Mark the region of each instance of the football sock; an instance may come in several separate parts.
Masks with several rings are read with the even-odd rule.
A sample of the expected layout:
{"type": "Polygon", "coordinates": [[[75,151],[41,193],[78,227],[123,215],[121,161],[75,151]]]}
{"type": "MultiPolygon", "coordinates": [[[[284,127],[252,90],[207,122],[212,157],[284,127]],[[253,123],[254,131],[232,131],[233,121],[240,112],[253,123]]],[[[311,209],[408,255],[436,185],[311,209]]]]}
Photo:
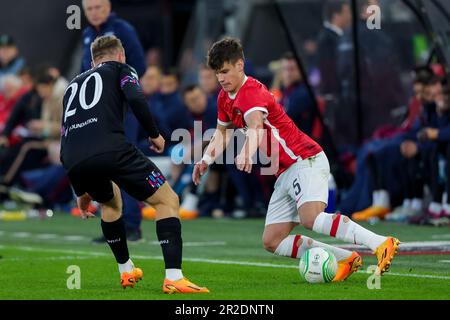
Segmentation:
{"type": "Polygon", "coordinates": [[[101,221],[101,226],[103,234],[115,257],[118,264],[125,264],[129,259],[129,253],[127,245],[125,226],[121,216],[119,219],[113,222],[109,222],[101,221]]]}
{"type": "Polygon", "coordinates": [[[173,281],[175,281],[183,278],[183,275],[181,269],[166,269],[165,272],[165,277],[170,280],[173,281]]]}
{"type": "Polygon", "coordinates": [[[320,247],[328,250],[332,252],[335,256],[338,261],[345,259],[351,256],[352,252],[344,249],[339,248],[320,242],[306,236],[300,235],[288,235],[279,245],[275,251],[274,254],[281,256],[283,256],[300,259],[305,251],[311,248],[320,247]]]}
{"type": "Polygon", "coordinates": [[[323,234],[331,236],[343,241],[366,246],[373,250],[373,251],[387,239],[386,237],[378,235],[364,228],[356,223],[346,216],[343,216],[339,214],[330,214],[323,212],[316,217],[313,227],[313,231],[323,234]]]}
{"type": "Polygon", "coordinates": [[[182,258],[182,249],[181,226],[180,219],[173,217],[156,221],[156,229],[158,240],[161,246],[165,263],[166,274],[166,278],[173,281],[183,278],[181,270],[182,258]]]}
{"type": "Polygon", "coordinates": [[[118,263],[119,271],[121,274],[125,272],[130,273],[133,271],[134,267],[134,265],[130,258],[128,261],[123,264],[118,263]]]}

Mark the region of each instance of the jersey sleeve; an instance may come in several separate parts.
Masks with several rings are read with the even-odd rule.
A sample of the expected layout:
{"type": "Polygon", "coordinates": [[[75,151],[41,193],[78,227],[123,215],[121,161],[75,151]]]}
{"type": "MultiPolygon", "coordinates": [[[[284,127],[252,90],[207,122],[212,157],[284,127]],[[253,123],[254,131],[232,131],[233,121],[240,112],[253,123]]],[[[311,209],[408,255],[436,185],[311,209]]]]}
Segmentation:
{"type": "Polygon", "coordinates": [[[243,92],[242,93],[239,98],[239,108],[243,115],[245,121],[251,113],[256,111],[260,111],[264,113],[266,118],[269,113],[269,107],[271,102],[271,98],[274,99],[268,91],[261,88],[257,89],[248,89],[243,92]]]}
{"type": "Polygon", "coordinates": [[[141,125],[145,130],[150,137],[151,138],[155,138],[159,136],[159,131],[155,124],[144,94],[141,89],[136,71],[131,67],[127,65],[122,65],[120,68],[120,87],[125,96],[127,101],[136,117],[141,125]]]}
{"type": "Polygon", "coordinates": [[[217,122],[218,124],[226,127],[230,125],[232,122],[228,115],[226,113],[224,109],[224,105],[223,98],[222,100],[220,95],[218,98],[217,107],[218,113],[217,122]]]}

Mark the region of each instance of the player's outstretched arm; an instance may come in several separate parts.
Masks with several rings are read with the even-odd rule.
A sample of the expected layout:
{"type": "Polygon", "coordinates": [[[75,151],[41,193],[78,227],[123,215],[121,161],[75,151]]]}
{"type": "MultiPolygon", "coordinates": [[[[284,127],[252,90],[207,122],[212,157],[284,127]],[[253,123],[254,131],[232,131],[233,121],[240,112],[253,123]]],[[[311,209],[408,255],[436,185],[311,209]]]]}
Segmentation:
{"type": "Polygon", "coordinates": [[[210,142],[207,147],[202,159],[195,165],[193,170],[192,179],[195,185],[199,185],[201,176],[205,174],[209,165],[213,163],[218,156],[225,150],[230,140],[231,136],[231,131],[226,129],[228,127],[218,124],[216,128],[215,132],[210,142]]]}
{"type": "Polygon", "coordinates": [[[245,120],[248,127],[246,131],[246,139],[243,147],[240,153],[236,158],[236,165],[238,170],[250,173],[252,169],[252,157],[256,152],[262,140],[264,134],[263,129],[264,114],[260,111],[256,111],[249,113],[245,120]]]}
{"type": "Polygon", "coordinates": [[[141,125],[145,130],[154,144],[156,143],[152,140],[156,140],[160,135],[159,131],[157,127],[154,122],[154,119],[150,111],[144,94],[139,84],[137,76],[128,66],[124,65],[122,68],[120,75],[120,86],[125,96],[127,101],[136,117],[141,125]]]}

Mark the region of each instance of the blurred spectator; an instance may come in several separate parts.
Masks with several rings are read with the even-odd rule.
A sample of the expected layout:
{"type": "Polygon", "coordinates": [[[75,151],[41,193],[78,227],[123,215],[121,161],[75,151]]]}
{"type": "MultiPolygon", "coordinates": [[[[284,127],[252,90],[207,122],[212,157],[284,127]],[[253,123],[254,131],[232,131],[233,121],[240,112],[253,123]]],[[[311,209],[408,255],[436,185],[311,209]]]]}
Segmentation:
{"type": "Polygon", "coordinates": [[[353,58],[348,55],[346,41],[347,28],[351,25],[352,19],[350,6],[348,1],[340,0],[328,0],[325,4],[323,14],[324,22],[323,27],[317,39],[317,65],[319,70],[320,76],[319,92],[326,101],[326,106],[324,116],[330,129],[333,134],[333,140],[338,145],[350,142],[355,142],[356,138],[354,127],[346,125],[350,116],[354,114],[351,101],[344,101],[343,90],[346,85],[346,78],[352,74],[348,69],[342,74],[342,66],[351,64],[353,58]]]}
{"type": "MultiPolygon", "coordinates": [[[[217,123],[217,108],[216,101],[207,98],[206,93],[201,90],[199,86],[193,85],[185,87],[182,94],[184,105],[167,110],[167,123],[170,131],[172,132],[177,129],[184,129],[188,130],[192,139],[196,138],[194,131],[194,122],[196,121],[201,123],[201,130],[203,134],[208,129],[215,128],[217,123]]],[[[184,145],[184,158],[192,161],[193,150],[190,149],[195,145],[199,148],[202,148],[202,141],[191,141],[191,145],[184,145]]],[[[174,165],[172,172],[172,178],[175,182],[180,176],[184,166],[180,166],[174,165]]],[[[201,151],[197,150],[197,154],[201,154],[201,151]]],[[[174,186],[174,190],[177,191],[177,186],[174,186]]]]}
{"type": "Polygon", "coordinates": [[[409,190],[413,183],[397,176],[399,171],[406,171],[402,164],[403,158],[400,152],[400,145],[404,140],[407,133],[411,128],[413,123],[417,120],[422,109],[422,105],[429,100],[429,86],[432,72],[429,68],[423,67],[415,70],[416,74],[414,81],[415,95],[411,100],[408,115],[400,128],[393,128],[388,132],[374,134],[374,139],[365,143],[358,153],[357,158],[355,179],[351,187],[346,193],[340,204],[340,209],[344,212],[357,212],[356,217],[364,220],[373,217],[380,217],[385,215],[390,211],[392,197],[393,205],[399,197],[405,199],[405,206],[395,209],[392,214],[391,219],[404,219],[405,213],[410,214],[421,210],[421,195],[409,190]],[[426,95],[423,94],[426,87],[426,95]]]}
{"type": "Polygon", "coordinates": [[[5,185],[12,185],[19,182],[18,180],[19,176],[22,171],[41,167],[46,165],[49,161],[56,164],[59,164],[59,152],[60,126],[62,115],[62,100],[67,83],[63,78],[55,79],[49,72],[48,68],[39,68],[34,78],[35,84],[35,91],[32,91],[29,96],[25,95],[15,106],[12,113],[2,134],[4,145],[8,145],[6,138],[18,124],[23,124],[23,140],[10,148],[3,159],[0,167],[1,179],[1,183],[5,185]]]}
{"type": "Polygon", "coordinates": [[[170,69],[163,72],[161,81],[160,96],[161,105],[163,110],[161,111],[164,115],[164,122],[168,129],[166,134],[168,139],[166,139],[166,146],[174,145],[172,140],[171,142],[171,135],[174,130],[180,126],[178,126],[180,119],[182,123],[185,123],[186,119],[182,118],[185,113],[186,109],[182,102],[179,89],[180,83],[180,77],[178,71],[175,69],[170,69]]]}
{"type": "Polygon", "coordinates": [[[9,35],[3,34],[5,35],[0,35],[0,82],[4,76],[11,74],[18,74],[20,70],[25,66],[25,60],[19,55],[19,51],[13,38],[9,35]]]}
{"type": "Polygon", "coordinates": [[[117,17],[111,10],[111,4],[109,0],[83,0],[83,9],[86,17],[90,25],[83,30],[83,55],[81,69],[81,73],[91,68],[91,60],[90,44],[98,37],[107,34],[111,34],[117,36],[121,41],[125,51],[127,63],[136,69],[138,75],[142,76],[146,69],[145,64],[144,51],[135,30],[133,26],[124,20],[117,17]]]}
{"type": "Polygon", "coordinates": [[[432,141],[431,152],[425,155],[425,161],[429,161],[430,175],[430,188],[432,197],[432,201],[429,205],[428,210],[427,222],[436,225],[450,224],[450,198],[447,196],[443,201],[443,192],[446,191],[447,195],[450,195],[450,90],[447,84],[442,93],[436,97],[437,119],[436,127],[426,127],[419,131],[418,136],[420,142],[432,141]],[[441,162],[445,162],[445,170],[440,170],[441,162]]]}
{"type": "Polygon", "coordinates": [[[0,92],[4,94],[0,94],[0,132],[3,130],[7,120],[8,119],[13,108],[19,98],[29,90],[29,88],[23,86],[22,82],[18,76],[12,75],[6,75],[3,79],[0,84],[1,88],[0,92]]]}
{"type": "Polygon", "coordinates": [[[201,89],[207,94],[208,98],[212,97],[215,99],[217,99],[218,94],[220,90],[219,84],[214,70],[210,69],[206,64],[201,64],[198,73],[198,82],[201,89]]]}
{"type": "MultiPolygon", "coordinates": [[[[162,73],[161,69],[156,66],[149,66],[140,80],[142,89],[147,99],[151,111],[160,132],[167,142],[169,141],[171,132],[166,122],[167,113],[164,107],[161,93],[162,73]]],[[[138,146],[141,151],[148,156],[161,156],[161,155],[149,149],[148,136],[146,132],[140,127],[139,134],[139,142],[138,146]]],[[[167,155],[167,147],[166,149],[162,155],[167,155]]]]}
{"type": "Polygon", "coordinates": [[[298,64],[295,58],[291,52],[287,52],[281,59],[281,69],[282,99],[282,103],[288,116],[292,119],[301,130],[308,135],[312,137],[312,132],[315,121],[319,115],[319,113],[302,79],[298,64]]]}
{"type": "Polygon", "coordinates": [[[153,67],[162,68],[163,63],[162,62],[162,52],[161,48],[155,47],[147,50],[145,57],[147,67],[153,67]]]}
{"type": "Polygon", "coordinates": [[[342,37],[344,36],[345,29],[351,25],[352,17],[349,2],[344,0],[329,0],[325,3],[323,15],[324,21],[323,28],[319,34],[317,42],[318,65],[320,70],[321,82],[320,90],[321,94],[325,95],[329,94],[339,96],[340,94],[340,89],[339,78],[337,69],[338,53],[338,47],[342,37]]]}
{"type": "MultiPolygon", "coordinates": [[[[199,214],[204,215],[211,215],[211,212],[219,207],[219,183],[220,173],[223,168],[217,165],[211,166],[203,194],[201,197],[197,194],[197,187],[189,180],[188,185],[182,178],[185,175],[192,175],[192,165],[173,166],[174,174],[181,178],[174,184],[174,188],[180,195],[189,184],[188,193],[183,197],[183,201],[180,207],[180,213],[182,217],[193,217],[199,214]]],[[[217,123],[217,103],[215,99],[208,99],[207,95],[198,85],[192,85],[185,87],[182,94],[184,103],[187,111],[178,118],[179,127],[189,130],[192,138],[196,138],[194,131],[194,121],[201,124],[201,131],[202,136],[206,130],[215,128],[217,123]],[[184,117],[185,121],[181,122],[184,117]]],[[[191,145],[184,145],[184,159],[192,163],[195,161],[193,155],[197,154],[201,155],[205,144],[202,139],[198,141],[193,140],[191,145]]],[[[173,126],[177,123],[173,121],[173,126]]]]}

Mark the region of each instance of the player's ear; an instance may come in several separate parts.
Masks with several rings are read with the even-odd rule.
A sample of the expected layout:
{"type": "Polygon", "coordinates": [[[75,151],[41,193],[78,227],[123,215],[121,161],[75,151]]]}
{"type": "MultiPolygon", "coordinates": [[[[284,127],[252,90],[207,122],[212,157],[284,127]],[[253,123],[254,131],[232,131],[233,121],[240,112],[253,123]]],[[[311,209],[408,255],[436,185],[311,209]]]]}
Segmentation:
{"type": "Polygon", "coordinates": [[[242,72],[244,69],[244,61],[241,59],[239,59],[236,64],[237,64],[238,68],[238,71],[242,72]]]}

